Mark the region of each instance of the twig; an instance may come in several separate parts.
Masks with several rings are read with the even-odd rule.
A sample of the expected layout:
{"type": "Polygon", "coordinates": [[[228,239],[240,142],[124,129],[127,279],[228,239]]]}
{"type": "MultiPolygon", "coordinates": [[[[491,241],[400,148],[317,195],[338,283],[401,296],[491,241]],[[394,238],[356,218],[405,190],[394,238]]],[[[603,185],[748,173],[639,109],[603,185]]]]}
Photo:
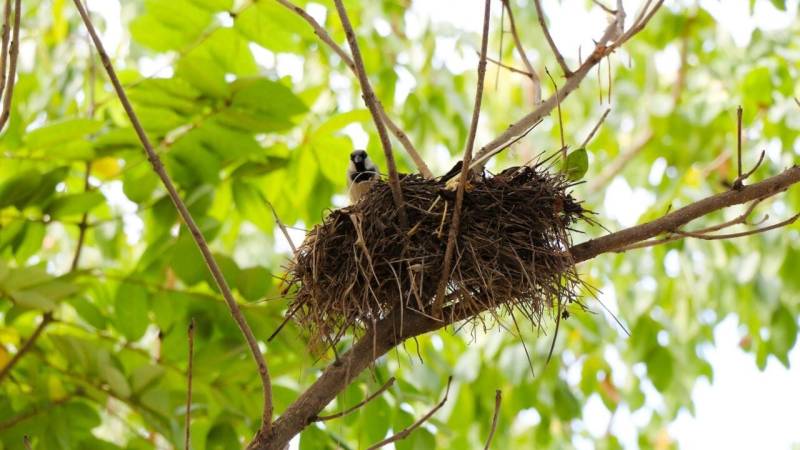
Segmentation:
{"type": "Polygon", "coordinates": [[[352,407],[338,413],[327,415],[319,416],[314,419],[314,421],[327,421],[339,418],[349,414],[358,409],[362,407],[368,403],[372,400],[380,395],[393,385],[395,381],[395,377],[391,377],[387,382],[376,391],[360,402],[352,407]]]}
{"type": "Polygon", "coordinates": [[[210,250],[206,241],[185,204],[182,200],[145,132],[118,78],[109,58],[89,17],[80,0],[73,0],[92,39],[106,71],[140,141],[146,154],[152,165],[155,172],[159,176],[179,214],[189,230],[203,257],[206,264],[222,294],[233,318],[244,336],[253,357],[257,364],[262,385],[264,409],[259,434],[268,434],[271,427],[272,407],[272,391],[270,377],[266,362],[260,350],[256,339],[253,333],[234,298],[221,270],[210,250]]]}
{"type": "Polygon", "coordinates": [[[476,155],[476,162],[471,169],[481,169],[487,160],[504,149],[506,143],[515,139],[529,130],[531,126],[555,109],[557,101],[562,101],[579,86],[593,67],[601,61],[603,57],[622,45],[644,27],[663,3],[663,0],[659,0],[651,9],[644,9],[641,14],[642,18],[639,23],[614,42],[608,43],[616,29],[615,21],[608,25],[603,35],[597,43],[595,49],[583,63],[567,80],[559,92],[546,100],[537,108],[506,128],[504,132],[482,147],[476,155]]]}
{"type": "Polygon", "coordinates": [[[354,66],[361,87],[363,100],[371,114],[379,135],[386,161],[389,181],[401,228],[406,230],[408,225],[402,191],[399,181],[399,176],[394,158],[390,139],[380,109],[378,101],[368,79],[361,54],[352,25],[348,16],[342,0],[334,0],[339,17],[345,32],[350,49],[353,56],[354,66]]]}
{"type": "Polygon", "coordinates": [[[556,98],[556,102],[558,117],[560,137],[562,157],[566,162],[567,154],[567,147],[565,143],[562,116],[560,104],[560,100],[558,96],[559,91],[557,85],[549,71],[545,66],[545,72],[550,79],[552,84],[553,84],[554,94],[556,98]]]}
{"type": "Polygon", "coordinates": [[[743,186],[743,182],[746,180],[759,168],[763,161],[765,156],[765,152],[763,149],[758,160],[754,167],[749,171],[742,175],[740,174],[737,178],[732,185],[734,189],[739,189],[743,186]]]}
{"type": "Polygon", "coordinates": [[[486,67],[486,60],[488,45],[491,0],[485,0],[484,16],[481,45],[481,54],[478,65],[478,75],[475,98],[470,127],[463,157],[461,170],[456,191],[455,203],[442,266],[442,270],[437,288],[434,306],[434,316],[441,312],[444,301],[446,287],[450,277],[450,272],[456,238],[459,232],[462,206],[470,165],[472,160],[473,150],[480,114],[486,67]]]}
{"type": "Polygon", "coordinates": [[[51,401],[42,406],[35,406],[28,410],[16,416],[0,421],[0,431],[4,431],[9,429],[24,421],[46,412],[67,402],[73,398],[75,394],[68,394],[66,396],[56,400],[51,401]]]}
{"type": "Polygon", "coordinates": [[[607,165],[606,165],[598,175],[588,181],[585,190],[587,192],[598,192],[609,182],[622,171],[623,168],[636,156],[644,150],[654,137],[654,133],[649,130],[632,145],[621,153],[607,165]]]}
{"type": "Polygon", "coordinates": [[[24,435],[23,438],[23,443],[26,450],[32,450],[32,445],[30,437],[28,435],[24,435]]]}
{"type": "Polygon", "coordinates": [[[738,179],[742,179],[742,122],[743,110],[740,104],[737,109],[737,169],[738,179]]]}
{"type": "Polygon", "coordinates": [[[31,336],[25,342],[8,362],[0,371],[0,382],[10,373],[12,369],[33,346],[33,345],[40,336],[49,323],[53,321],[52,312],[45,312],[42,317],[41,321],[37,326],[31,336]]]}
{"type": "MultiPolygon", "coordinates": [[[[507,70],[511,72],[517,73],[525,76],[531,78],[532,74],[531,73],[503,63],[498,60],[492,58],[487,56],[487,61],[507,70]]],[[[479,57],[479,52],[478,55],[479,57]]]]}
{"type": "Polygon", "coordinates": [[[767,226],[741,232],[724,234],[710,235],[702,233],[690,232],[678,230],[675,230],[674,233],[685,237],[690,237],[705,240],[719,240],[737,238],[761,233],[786,226],[792,224],[800,217],[800,213],[799,213],[783,221],[767,226]]]}
{"type": "Polygon", "coordinates": [[[602,9],[606,12],[615,16],[617,12],[614,10],[601,3],[600,1],[596,0],[592,0],[594,4],[601,8],[602,9]]]}
{"type": "Polygon", "coordinates": [[[512,10],[508,0],[502,0],[503,5],[508,14],[511,33],[518,53],[520,58],[528,71],[527,73],[533,85],[533,101],[535,105],[540,104],[542,96],[541,91],[541,81],[537,74],[526,53],[523,46],[517,30],[512,10]]]}
{"type": "Polygon", "coordinates": [[[450,386],[452,381],[452,376],[448,378],[445,394],[441,401],[425,415],[408,427],[393,435],[369,447],[368,450],[374,450],[396,441],[402,440],[431,417],[444,405],[448,398],[450,386]]]}
{"type": "Polygon", "coordinates": [[[269,200],[265,199],[266,203],[270,208],[272,212],[275,221],[282,233],[286,239],[292,251],[293,255],[297,255],[297,248],[294,243],[286,227],[280,219],[273,205],[269,200]]]}
{"type": "Polygon", "coordinates": [[[10,109],[16,80],[17,62],[19,50],[19,34],[21,14],[21,0],[15,0],[14,20],[12,38],[10,45],[10,54],[9,69],[5,79],[7,80],[3,97],[3,104],[2,113],[0,113],[0,131],[5,126],[10,116],[10,109]]]}
{"type": "Polygon", "coordinates": [[[794,100],[799,107],[800,107],[800,99],[799,99],[796,97],[794,97],[794,100]]]}
{"type": "Polygon", "coordinates": [[[537,16],[540,26],[547,41],[557,61],[563,72],[565,77],[570,77],[573,73],[569,68],[566,63],[563,56],[558,49],[550,33],[546,23],[542,6],[540,0],[534,0],[534,4],[537,12],[537,16]]]}
{"type": "Polygon", "coordinates": [[[601,117],[587,136],[581,144],[579,148],[585,148],[594,136],[611,111],[611,108],[607,108],[601,117]]]}
{"type": "Polygon", "coordinates": [[[486,443],[483,450],[489,450],[492,440],[496,431],[499,415],[502,398],[502,393],[500,389],[496,390],[494,412],[490,430],[486,443]]]}
{"type": "Polygon", "coordinates": [[[190,440],[191,430],[190,426],[191,422],[192,392],[193,370],[194,336],[195,326],[194,317],[190,321],[188,328],[188,357],[187,380],[187,394],[185,418],[184,450],[190,450],[190,440]]]}

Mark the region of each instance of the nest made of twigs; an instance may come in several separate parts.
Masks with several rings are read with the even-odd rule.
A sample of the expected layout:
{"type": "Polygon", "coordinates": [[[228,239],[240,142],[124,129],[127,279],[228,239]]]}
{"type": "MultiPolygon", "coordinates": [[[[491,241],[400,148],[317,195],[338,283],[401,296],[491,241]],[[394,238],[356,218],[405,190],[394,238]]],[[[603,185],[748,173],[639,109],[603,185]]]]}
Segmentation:
{"type": "MultiPolygon", "coordinates": [[[[288,282],[297,292],[288,312],[309,334],[312,347],[335,345],[349,330],[357,334],[399,306],[432,316],[452,216],[455,195],[440,181],[407,174],[401,180],[409,228],[401,229],[389,185],[379,181],[356,205],[332,211],[322,223],[311,230],[289,267],[288,282]]],[[[444,301],[445,306],[456,304],[476,313],[467,316],[480,318],[479,312],[520,311],[538,326],[545,311],[563,315],[563,307],[577,300],[580,282],[569,252],[571,228],[580,220],[591,221],[569,191],[573,185],[561,173],[552,173],[539,165],[510,168],[494,176],[483,176],[470,182],[464,198],[460,226],[444,301]]]]}

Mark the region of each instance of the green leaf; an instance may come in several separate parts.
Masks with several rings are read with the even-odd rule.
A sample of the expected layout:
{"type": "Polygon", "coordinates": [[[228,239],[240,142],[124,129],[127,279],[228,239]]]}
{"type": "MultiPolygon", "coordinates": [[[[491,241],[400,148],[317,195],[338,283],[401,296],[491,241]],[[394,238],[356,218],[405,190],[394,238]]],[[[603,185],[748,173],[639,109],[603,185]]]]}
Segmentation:
{"type": "Polygon", "coordinates": [[[240,180],[234,180],[232,184],[232,192],[235,205],[240,215],[248,220],[266,232],[271,232],[274,222],[271,212],[261,191],[252,183],[240,180]]]}
{"type": "Polygon", "coordinates": [[[113,366],[109,362],[101,365],[100,364],[99,371],[100,376],[106,381],[113,392],[120,397],[124,399],[130,397],[131,393],[130,387],[124,375],[120,370],[113,366]]]}
{"type": "Polygon", "coordinates": [[[58,197],[49,204],[46,211],[52,217],[56,219],[68,216],[86,213],[95,207],[105,202],[105,197],[98,191],[91,191],[82,193],[70,194],[58,197]]]}
{"type": "Polygon", "coordinates": [[[22,171],[8,179],[0,187],[0,209],[12,205],[19,209],[23,209],[32,197],[42,180],[42,174],[34,169],[28,169],[22,171]]]}
{"type": "Polygon", "coordinates": [[[798,327],[796,317],[785,306],[781,305],[772,314],[770,330],[770,343],[773,352],[776,356],[787,368],[789,367],[788,354],[795,344],[798,336],[798,327]]]}
{"type": "Polygon", "coordinates": [[[115,327],[130,341],[135,341],[141,338],[144,334],[149,324],[148,313],[148,293],[146,288],[136,283],[126,281],[120,284],[117,290],[114,303],[114,308],[115,314],[114,319],[115,327]]]}
{"type": "Polygon", "coordinates": [[[61,146],[71,141],[84,138],[89,135],[97,132],[102,128],[103,124],[101,121],[81,118],[79,119],[68,119],[57,121],[31,131],[26,135],[25,140],[27,146],[33,149],[45,148],[58,145],[61,146]]]}
{"type": "Polygon", "coordinates": [[[674,359],[671,352],[667,348],[657,345],[652,350],[645,360],[648,376],[655,386],[660,392],[664,392],[669,386],[673,378],[674,372],[674,359]]]}
{"type": "Polygon", "coordinates": [[[577,181],[582,179],[588,170],[588,156],[585,148],[580,148],[569,153],[565,161],[562,165],[562,170],[565,174],[568,180],[573,181],[577,181]]]}
{"type": "Polygon", "coordinates": [[[782,11],[786,11],[787,9],[786,4],[786,0],[770,0],[773,6],[778,9],[782,11]]]}
{"type": "Polygon", "coordinates": [[[157,382],[161,378],[165,371],[161,366],[149,364],[135,367],[131,373],[131,388],[134,393],[138,393],[148,388],[157,382]]]}
{"type": "Polygon", "coordinates": [[[272,284],[271,273],[262,267],[250,267],[252,268],[241,269],[238,273],[235,284],[241,295],[246,299],[250,301],[254,301],[260,299],[266,295],[272,284]]]}
{"type": "Polygon", "coordinates": [[[553,395],[554,410],[559,418],[564,421],[568,421],[580,416],[581,412],[581,406],[578,400],[572,392],[567,384],[563,382],[557,382],[553,395]]]}

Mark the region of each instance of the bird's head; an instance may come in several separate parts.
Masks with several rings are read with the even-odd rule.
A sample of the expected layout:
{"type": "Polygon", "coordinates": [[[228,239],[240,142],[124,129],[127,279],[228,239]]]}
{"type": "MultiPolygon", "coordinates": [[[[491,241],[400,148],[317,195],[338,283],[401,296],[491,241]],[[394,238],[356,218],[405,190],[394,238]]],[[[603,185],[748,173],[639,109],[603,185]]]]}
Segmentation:
{"type": "Polygon", "coordinates": [[[354,150],[350,155],[350,160],[357,166],[364,163],[368,158],[368,153],[364,150],[354,150]]]}

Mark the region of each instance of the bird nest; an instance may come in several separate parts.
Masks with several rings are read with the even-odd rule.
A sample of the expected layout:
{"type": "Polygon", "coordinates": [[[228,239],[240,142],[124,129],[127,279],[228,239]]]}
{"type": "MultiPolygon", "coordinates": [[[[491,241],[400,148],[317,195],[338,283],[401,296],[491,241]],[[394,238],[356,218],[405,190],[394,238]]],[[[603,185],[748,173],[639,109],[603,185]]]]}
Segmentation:
{"type": "MultiPolygon", "coordinates": [[[[409,227],[401,228],[389,184],[380,181],[355,205],[334,211],[308,234],[289,269],[288,282],[297,292],[288,312],[310,335],[312,349],[334,345],[349,331],[358,334],[398,307],[433,316],[437,287],[442,276],[444,256],[456,195],[440,181],[409,175],[400,179],[409,227]]],[[[461,307],[473,320],[482,320],[481,312],[490,311],[496,318],[500,312],[520,311],[538,327],[545,312],[566,316],[566,305],[577,301],[581,283],[568,250],[571,244],[570,232],[577,221],[592,221],[569,191],[573,185],[561,173],[552,173],[540,166],[524,167],[510,168],[494,176],[484,176],[470,182],[464,198],[460,225],[443,305],[461,307]]]]}

